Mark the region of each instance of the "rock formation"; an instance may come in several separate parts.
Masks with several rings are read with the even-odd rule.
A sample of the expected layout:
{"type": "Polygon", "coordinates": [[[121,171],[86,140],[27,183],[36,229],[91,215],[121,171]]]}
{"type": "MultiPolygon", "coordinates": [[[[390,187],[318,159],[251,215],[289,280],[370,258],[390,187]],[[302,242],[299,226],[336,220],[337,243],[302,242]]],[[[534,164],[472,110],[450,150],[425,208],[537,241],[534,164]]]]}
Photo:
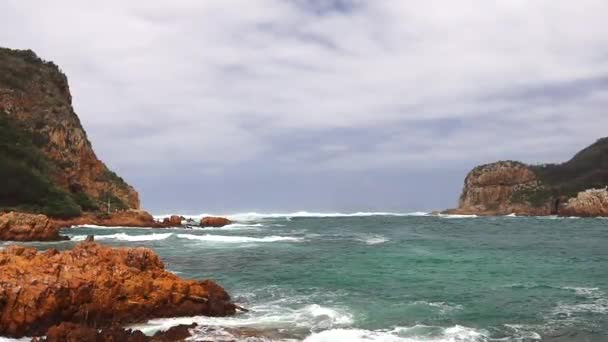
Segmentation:
{"type": "Polygon", "coordinates": [[[560,214],[566,216],[589,217],[604,216],[604,217],[608,216],[608,191],[605,187],[604,189],[591,189],[581,192],[574,198],[569,199],[565,204],[560,211],[560,214]]]}
{"type": "Polygon", "coordinates": [[[68,227],[82,225],[113,226],[116,227],[141,227],[162,228],[171,227],[171,225],[157,222],[153,219],[155,218],[147,212],[142,210],[126,210],[108,214],[106,213],[86,213],[78,217],[67,219],[53,219],[52,221],[54,225],[61,227],[68,227]]]}
{"type": "Polygon", "coordinates": [[[178,215],[173,215],[164,219],[163,220],[163,224],[164,224],[171,227],[177,227],[181,226],[183,218],[184,217],[176,216],[178,215]]]}
{"type": "Polygon", "coordinates": [[[0,241],[51,241],[67,239],[59,235],[59,227],[55,225],[44,215],[29,214],[13,212],[0,215],[0,241]]]}
{"type": "Polygon", "coordinates": [[[52,327],[46,332],[46,336],[41,338],[35,338],[33,342],[80,342],[84,341],[91,342],[106,342],[110,341],[117,342],[166,342],[183,341],[191,336],[189,329],[195,328],[196,324],[188,325],[181,325],[171,328],[166,331],[157,332],[154,336],[147,336],[137,330],[125,329],[119,326],[112,326],[101,330],[91,327],[77,324],[65,322],[52,327]]]}
{"type": "Polygon", "coordinates": [[[200,224],[201,227],[222,227],[230,224],[234,222],[226,218],[220,217],[205,217],[201,219],[200,224]]]}
{"type": "MultiPolygon", "coordinates": [[[[69,198],[57,205],[76,204],[85,211],[100,209],[106,209],[109,200],[112,209],[138,209],[140,205],[138,193],[97,158],[77,115],[72,106],[72,99],[66,77],[54,63],[41,60],[30,50],[13,50],[0,48],[0,127],[15,135],[6,145],[0,143],[0,174],[8,173],[0,178],[0,207],[39,206],[42,212],[59,193],[66,194],[69,198]],[[26,186],[37,189],[44,188],[41,196],[26,197],[26,186]],[[43,203],[36,203],[37,197],[46,197],[41,199],[43,203]],[[16,198],[24,198],[17,203],[13,203],[16,198]]],[[[50,210],[46,213],[52,215],[54,211],[50,210]]]]}
{"type": "Polygon", "coordinates": [[[520,215],[608,216],[608,197],[604,189],[608,184],[608,138],[603,138],[578,153],[569,161],[561,164],[529,165],[512,161],[505,161],[480,166],[473,169],[466,177],[458,208],[445,211],[449,214],[506,215],[513,213],[520,215]]]}
{"type": "Polygon", "coordinates": [[[33,248],[12,246],[0,252],[0,336],[39,336],[46,333],[47,329],[62,322],[78,323],[96,328],[110,327],[114,324],[127,324],[145,321],[151,318],[200,315],[221,316],[234,314],[236,307],[230,303],[230,297],[218,284],[208,280],[202,281],[184,280],[165,270],[162,262],[152,250],[145,248],[112,248],[90,242],[79,244],[71,250],[62,252],[52,249],[39,253],[33,248]]]}

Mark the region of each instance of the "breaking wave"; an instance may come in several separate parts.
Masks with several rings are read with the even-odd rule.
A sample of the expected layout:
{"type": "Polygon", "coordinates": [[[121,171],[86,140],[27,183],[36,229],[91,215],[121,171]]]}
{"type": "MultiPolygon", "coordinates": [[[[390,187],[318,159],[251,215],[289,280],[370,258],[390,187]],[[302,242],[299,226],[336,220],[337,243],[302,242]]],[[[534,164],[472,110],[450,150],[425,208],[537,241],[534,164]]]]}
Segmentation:
{"type": "Polygon", "coordinates": [[[212,235],[207,234],[205,235],[183,234],[177,234],[177,237],[183,239],[213,242],[236,243],[243,243],[266,242],[270,242],[287,241],[298,242],[304,240],[301,238],[292,237],[276,236],[270,236],[258,238],[241,236],[234,236],[212,235]]]}
{"type": "MultiPolygon", "coordinates": [[[[152,241],[163,240],[168,238],[174,234],[170,233],[165,233],[159,234],[155,233],[142,235],[130,235],[123,233],[116,233],[118,234],[106,235],[95,235],[93,239],[98,240],[113,239],[121,241],[130,241],[134,242],[143,241],[152,241]]],[[[84,241],[87,236],[85,235],[76,235],[71,237],[71,241],[84,241]]]]}
{"type": "Polygon", "coordinates": [[[455,341],[464,342],[479,342],[488,340],[488,336],[486,332],[458,325],[446,328],[420,325],[410,327],[398,327],[392,330],[382,330],[374,331],[359,329],[333,329],[313,334],[305,339],[304,342],[321,342],[350,341],[355,342],[359,341],[372,342],[376,341],[389,342],[431,342],[451,342],[455,341]]]}
{"type": "MultiPolygon", "coordinates": [[[[267,219],[275,219],[304,218],[308,217],[313,218],[323,218],[356,217],[379,216],[427,216],[430,214],[426,212],[412,212],[408,213],[386,212],[366,212],[344,213],[335,212],[333,213],[309,212],[305,211],[298,211],[300,212],[284,213],[259,213],[255,212],[227,214],[221,215],[213,214],[185,215],[185,217],[189,217],[195,219],[199,219],[206,216],[221,216],[226,217],[234,221],[251,221],[267,219]]],[[[155,215],[154,219],[161,220],[171,215],[155,215]]]]}

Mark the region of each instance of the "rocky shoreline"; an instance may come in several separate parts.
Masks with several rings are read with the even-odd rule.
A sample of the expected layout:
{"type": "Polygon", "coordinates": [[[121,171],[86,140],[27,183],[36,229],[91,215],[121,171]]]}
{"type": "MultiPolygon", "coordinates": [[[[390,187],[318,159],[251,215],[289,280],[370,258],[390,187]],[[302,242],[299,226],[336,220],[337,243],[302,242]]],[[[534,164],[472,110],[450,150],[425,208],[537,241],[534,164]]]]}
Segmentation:
{"type": "Polygon", "coordinates": [[[61,252],[52,248],[43,252],[20,246],[11,246],[0,252],[0,336],[16,337],[46,335],[51,327],[65,323],[75,324],[96,329],[109,328],[118,325],[143,322],[153,318],[202,315],[209,316],[224,316],[236,314],[238,308],[224,289],[211,280],[196,281],[182,279],[164,269],[164,264],[152,250],[145,248],[114,248],[91,242],[84,242],[77,245],[71,250],[61,252]]]}

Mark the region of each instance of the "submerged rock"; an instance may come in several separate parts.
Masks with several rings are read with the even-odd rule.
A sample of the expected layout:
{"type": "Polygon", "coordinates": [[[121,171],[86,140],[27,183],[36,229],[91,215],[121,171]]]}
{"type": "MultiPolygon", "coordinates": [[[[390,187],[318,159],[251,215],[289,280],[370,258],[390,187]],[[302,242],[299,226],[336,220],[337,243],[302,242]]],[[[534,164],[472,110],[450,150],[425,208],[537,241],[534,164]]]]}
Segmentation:
{"type": "Polygon", "coordinates": [[[51,222],[47,216],[41,215],[13,212],[11,212],[0,216],[0,240],[11,241],[51,241],[68,239],[66,238],[59,235],[59,228],[51,222]]]}
{"type": "Polygon", "coordinates": [[[99,330],[93,327],[65,322],[58,325],[51,327],[47,332],[45,337],[36,338],[32,341],[37,342],[80,342],[84,341],[91,342],[104,342],[108,341],[121,342],[166,342],[183,341],[191,336],[189,330],[195,327],[197,324],[187,325],[181,325],[171,328],[166,331],[157,332],[154,336],[146,336],[141,331],[128,329],[124,329],[123,327],[116,325],[99,330]]]}
{"type": "Polygon", "coordinates": [[[233,223],[232,221],[226,218],[220,217],[205,217],[201,219],[200,224],[201,227],[222,227],[233,223]]]}
{"type": "Polygon", "coordinates": [[[230,301],[230,297],[222,287],[210,280],[201,281],[185,280],[165,270],[162,262],[152,250],[145,248],[113,248],[89,242],[76,245],[73,250],[61,252],[54,249],[40,252],[32,248],[12,246],[0,252],[0,336],[18,337],[44,335],[49,328],[62,322],[71,322],[98,328],[110,327],[115,324],[126,324],[145,321],[153,318],[197,315],[218,316],[233,315],[236,307],[230,301]]]}

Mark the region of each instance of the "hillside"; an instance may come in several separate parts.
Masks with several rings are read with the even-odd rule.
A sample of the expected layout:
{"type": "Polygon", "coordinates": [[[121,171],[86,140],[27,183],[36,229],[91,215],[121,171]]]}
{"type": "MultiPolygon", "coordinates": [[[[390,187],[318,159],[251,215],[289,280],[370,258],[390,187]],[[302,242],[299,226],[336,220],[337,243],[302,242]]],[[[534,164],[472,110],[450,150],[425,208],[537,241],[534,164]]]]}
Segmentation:
{"type": "Polygon", "coordinates": [[[67,78],[54,63],[44,61],[29,50],[15,50],[0,48],[0,211],[15,210],[44,213],[50,216],[64,218],[78,216],[83,211],[95,211],[106,208],[108,200],[114,209],[138,209],[140,205],[138,193],[97,158],[77,115],[74,111],[67,78]]]}
{"type": "Polygon", "coordinates": [[[476,167],[467,175],[458,208],[447,211],[451,213],[487,215],[504,215],[514,213],[522,215],[557,215],[602,216],[608,211],[608,191],[604,190],[608,185],[608,138],[603,138],[582,150],[567,162],[556,164],[528,165],[513,161],[503,161],[476,167]]]}

